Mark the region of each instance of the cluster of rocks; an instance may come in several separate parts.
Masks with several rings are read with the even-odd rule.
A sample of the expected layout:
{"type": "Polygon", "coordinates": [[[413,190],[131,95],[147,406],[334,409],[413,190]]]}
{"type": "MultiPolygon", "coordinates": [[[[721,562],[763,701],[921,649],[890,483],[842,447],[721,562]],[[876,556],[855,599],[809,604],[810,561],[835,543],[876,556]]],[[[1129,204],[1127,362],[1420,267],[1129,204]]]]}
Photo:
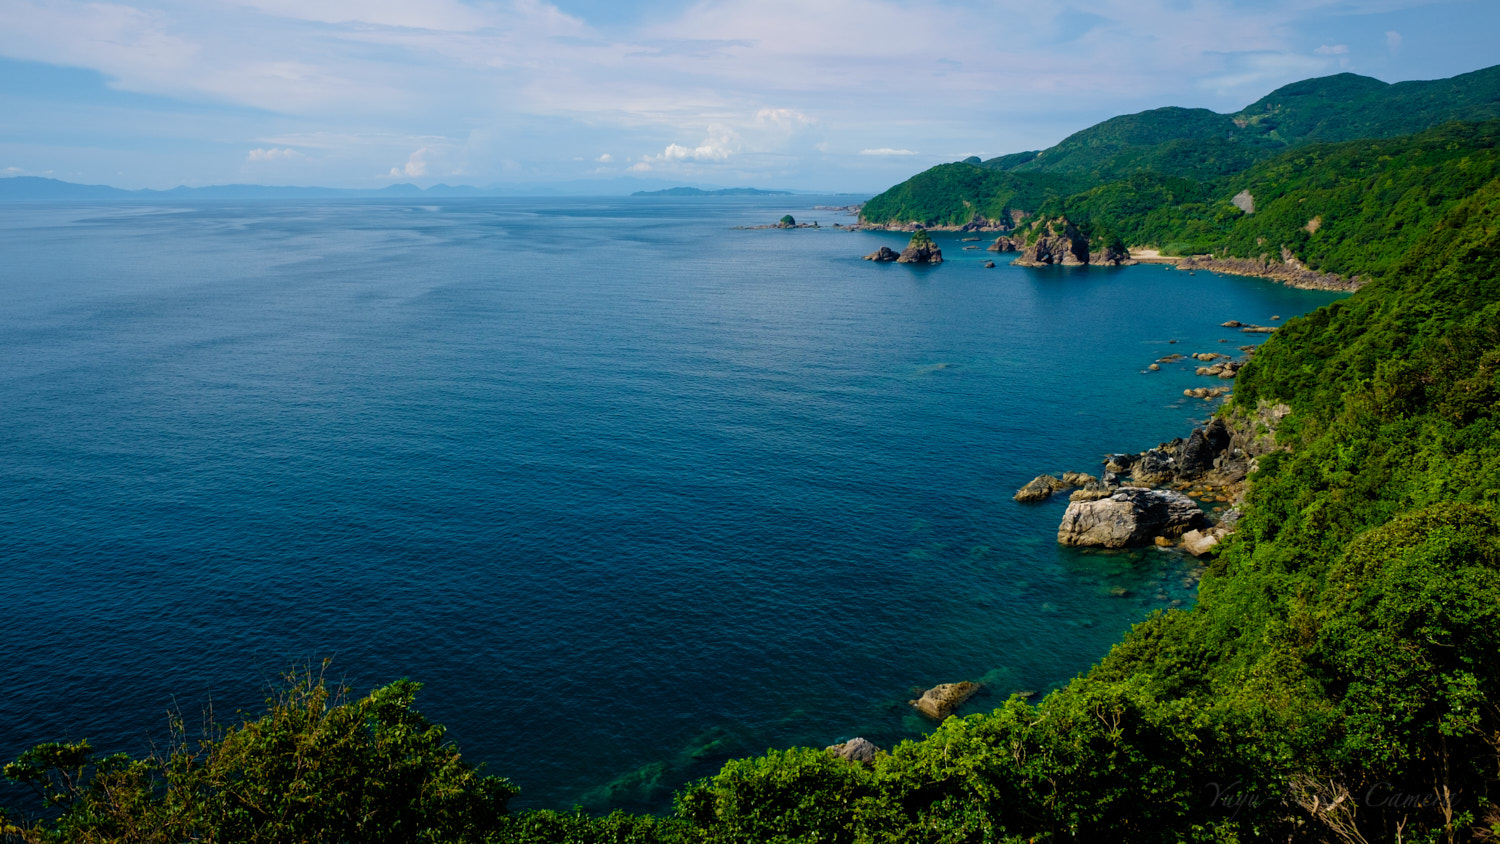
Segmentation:
{"type": "Polygon", "coordinates": [[[1108,246],[1091,250],[1090,241],[1076,226],[1064,217],[1048,221],[1039,221],[1031,225],[1032,237],[1017,235],[999,237],[988,249],[997,252],[1020,252],[1019,257],[1012,263],[1019,266],[1037,266],[1060,265],[1064,266],[1103,265],[1121,266],[1136,263],[1125,249],[1108,246]]]}
{"type": "Polygon", "coordinates": [[[1079,488],[1072,494],[1072,500],[1078,500],[1097,491],[1102,492],[1105,488],[1105,482],[1091,475],[1075,472],[1066,472],[1058,476],[1048,474],[1040,475],[1018,490],[1012,498],[1017,501],[1029,503],[1047,500],[1054,494],[1072,488],[1079,488]]]}
{"type": "Polygon", "coordinates": [[[1265,253],[1257,258],[1215,258],[1211,256],[1196,256],[1184,258],[1176,264],[1178,269],[1191,271],[1200,269],[1214,272],[1268,278],[1297,288],[1352,292],[1362,287],[1366,280],[1357,276],[1350,278],[1312,270],[1295,257],[1289,249],[1282,247],[1280,251],[1280,261],[1265,253]]]}
{"type": "Polygon", "coordinates": [[[1195,375],[1217,377],[1223,379],[1233,379],[1244,364],[1242,361],[1226,360],[1220,363],[1215,363],[1209,366],[1202,366],[1195,369],[1195,375]]]}
{"type": "Polygon", "coordinates": [[[925,691],[919,698],[908,701],[909,705],[915,708],[924,715],[938,721],[945,719],[959,706],[979,691],[981,686],[974,682],[965,682],[941,684],[925,691]]]}
{"type": "Polygon", "coordinates": [[[1215,387],[1211,388],[1203,387],[1197,388],[1188,388],[1183,390],[1183,395],[1190,398],[1209,399],[1214,399],[1229,395],[1230,389],[1223,387],[1215,387]]]}
{"type": "Polygon", "coordinates": [[[883,246],[875,252],[865,256],[863,259],[878,262],[917,263],[935,264],[944,262],[941,251],[924,229],[916,229],[908,245],[902,252],[898,253],[888,247],[883,246]]]}
{"type": "Polygon", "coordinates": [[[1154,544],[1169,545],[1179,539],[1185,550],[1196,555],[1208,554],[1232,530],[1237,513],[1231,506],[1242,494],[1244,478],[1253,470],[1255,459],[1275,448],[1274,429],[1290,410],[1284,405],[1262,405],[1253,412],[1236,414],[1229,422],[1217,417],[1185,438],[1178,438],[1139,453],[1108,455],[1101,478],[1081,473],[1039,476],[1016,493],[1017,501],[1041,501],[1065,489],[1074,489],[1058,530],[1058,541],[1063,545],[1114,548],[1154,544]],[[1229,510],[1215,525],[1199,502],[1214,507],[1215,512],[1229,510]]]}

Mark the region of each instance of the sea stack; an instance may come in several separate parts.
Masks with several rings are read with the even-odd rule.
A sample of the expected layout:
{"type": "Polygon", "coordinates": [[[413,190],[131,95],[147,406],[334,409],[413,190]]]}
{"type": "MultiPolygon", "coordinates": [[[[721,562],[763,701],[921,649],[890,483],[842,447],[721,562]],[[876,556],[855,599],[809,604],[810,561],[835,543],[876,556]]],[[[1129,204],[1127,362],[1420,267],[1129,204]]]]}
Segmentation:
{"type": "Polygon", "coordinates": [[[943,261],[941,252],[925,230],[919,228],[914,233],[906,249],[902,251],[897,261],[901,263],[922,263],[937,264],[943,261]]]}

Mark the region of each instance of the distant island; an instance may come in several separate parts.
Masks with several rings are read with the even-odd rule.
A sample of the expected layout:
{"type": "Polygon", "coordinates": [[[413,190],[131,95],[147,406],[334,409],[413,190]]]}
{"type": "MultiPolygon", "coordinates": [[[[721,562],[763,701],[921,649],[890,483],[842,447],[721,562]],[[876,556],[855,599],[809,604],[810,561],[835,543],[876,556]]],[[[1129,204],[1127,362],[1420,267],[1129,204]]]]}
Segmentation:
{"type": "MultiPolygon", "coordinates": [[[[104,185],[81,184],[37,176],[0,177],[0,201],[85,201],[305,199],[475,198],[553,196],[625,196],[625,186],[610,181],[582,181],[548,184],[497,184],[486,186],[436,184],[425,188],[409,183],[398,183],[379,188],[339,188],[316,186],[286,186],[243,184],[180,186],[165,190],[147,189],[133,190],[104,185]]],[[[689,196],[770,196],[795,195],[793,191],[770,191],[748,188],[738,188],[710,191],[686,187],[673,187],[666,190],[636,192],[632,195],[689,196]]],[[[661,181],[645,182],[660,185],[661,181]]]]}
{"type": "Polygon", "coordinates": [[[791,191],[771,190],[764,190],[752,188],[729,188],[710,191],[691,187],[674,187],[668,189],[649,191],[637,191],[630,195],[634,197],[656,196],[679,197],[753,196],[779,196],[792,195],[791,191]]]}

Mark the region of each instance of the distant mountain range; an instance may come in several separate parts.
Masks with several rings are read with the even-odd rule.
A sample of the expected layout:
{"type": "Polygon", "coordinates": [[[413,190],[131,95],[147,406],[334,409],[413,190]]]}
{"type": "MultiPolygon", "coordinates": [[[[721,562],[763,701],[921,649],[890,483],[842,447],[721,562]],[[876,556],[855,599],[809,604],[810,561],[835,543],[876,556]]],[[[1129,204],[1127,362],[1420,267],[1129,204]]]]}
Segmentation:
{"type": "MultiPolygon", "coordinates": [[[[529,196],[624,196],[628,188],[641,186],[640,181],[584,181],[546,185],[495,185],[484,187],[439,184],[424,188],[408,183],[395,184],[379,189],[351,189],[299,186],[272,186],[237,184],[192,187],[182,186],[166,190],[129,190],[102,185],[87,185],[34,176],[0,177],[0,201],[114,200],[247,199],[431,198],[529,196]]],[[[822,195],[812,191],[763,190],[751,188],[708,189],[675,186],[660,190],[636,191],[633,195],[656,196],[766,196],[799,194],[822,195]]]]}

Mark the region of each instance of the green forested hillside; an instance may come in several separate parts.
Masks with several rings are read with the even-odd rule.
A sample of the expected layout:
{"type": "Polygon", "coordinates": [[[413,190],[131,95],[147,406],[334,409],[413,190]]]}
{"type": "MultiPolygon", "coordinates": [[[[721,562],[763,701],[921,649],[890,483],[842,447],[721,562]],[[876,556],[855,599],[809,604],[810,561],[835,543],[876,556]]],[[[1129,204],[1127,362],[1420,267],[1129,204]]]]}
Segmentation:
{"type": "Polygon", "coordinates": [[[1451,124],[1410,136],[1378,140],[1308,145],[1285,152],[1236,176],[1210,183],[1143,173],[1067,197],[1051,199],[1038,206],[1037,214],[1045,219],[1064,215],[1087,233],[1103,231],[1136,245],[1158,245],[1170,254],[1211,254],[1248,258],[1268,253],[1277,258],[1282,246],[1317,269],[1351,276],[1384,274],[1451,207],[1500,174],[1500,120],[1479,124],[1451,124]],[[1245,213],[1230,200],[1244,191],[1253,202],[1253,213],[1245,213]]]}
{"type": "MultiPolygon", "coordinates": [[[[871,223],[965,224],[977,215],[993,221],[1005,220],[998,210],[1038,213],[1039,200],[1085,191],[1143,174],[1190,179],[1204,184],[1212,193],[1259,164],[1308,144],[1341,142],[1362,138],[1385,138],[1421,132],[1451,121],[1479,122],[1500,119],[1500,65],[1448,79],[1391,84],[1349,73],[1307,80],[1282,87],[1236,114],[1224,115],[1202,109],[1164,108],[1113,118],[1072,135],[1050,149],[1002,156],[973,166],[1014,175],[1015,180],[1002,182],[947,169],[965,165],[941,165],[870,199],[862,218],[871,223]],[[1062,181],[1035,181],[1047,176],[1062,177],[1062,181]]],[[[1178,238],[1185,244],[1202,245],[1190,230],[1178,238]]]]}
{"type": "Polygon", "coordinates": [[[888,223],[923,222],[929,225],[962,225],[977,217],[990,220],[1009,220],[1012,210],[1027,211],[1037,207],[1047,200],[1075,192],[1084,184],[1078,178],[1048,174],[1016,174],[1001,172],[972,164],[959,162],[937,166],[917,175],[866,203],[860,217],[867,222],[888,223]]]}

